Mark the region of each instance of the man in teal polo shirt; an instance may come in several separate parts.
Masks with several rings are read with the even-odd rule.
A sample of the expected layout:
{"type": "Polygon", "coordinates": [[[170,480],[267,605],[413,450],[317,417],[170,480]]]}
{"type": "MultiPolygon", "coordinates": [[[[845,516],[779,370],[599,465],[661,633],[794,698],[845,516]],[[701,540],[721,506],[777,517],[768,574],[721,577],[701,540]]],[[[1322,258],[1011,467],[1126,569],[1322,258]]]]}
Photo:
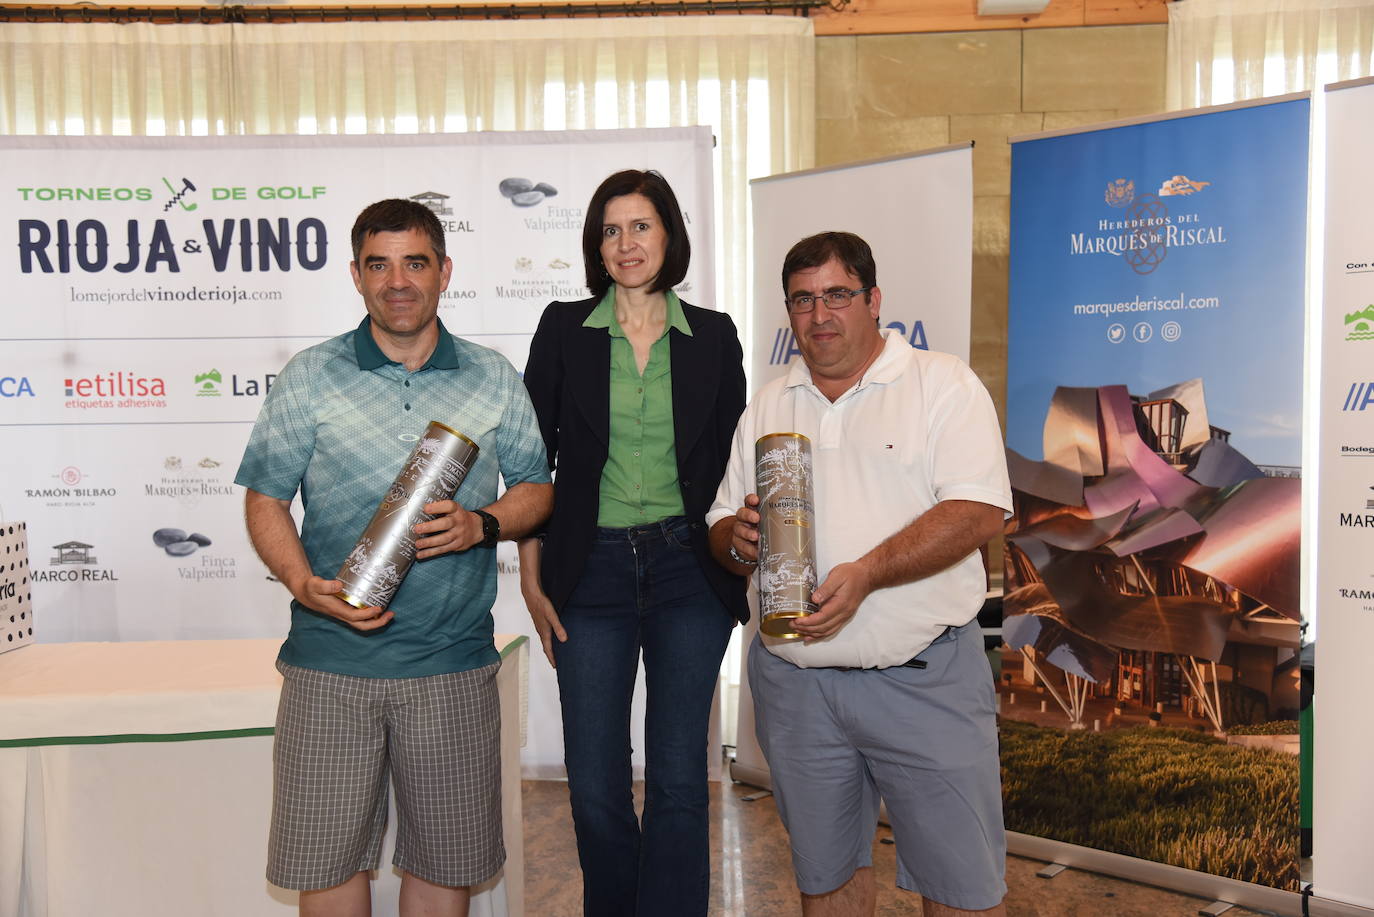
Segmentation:
{"type": "Polygon", "coordinates": [[[369,313],[356,329],[296,354],[277,378],[261,410],[235,481],[246,487],[246,517],[251,541],[266,565],[291,593],[291,629],[277,662],[284,678],[274,749],[274,798],[267,877],[275,885],[300,890],[301,914],[366,915],[371,905],[367,871],[377,867],[387,814],[388,777],[397,797],[398,837],[394,863],[402,871],[401,914],[466,915],[469,887],[493,877],[504,861],[500,816],[499,723],[491,609],[496,593],[495,542],[528,534],[551,510],[552,492],[543,443],[524,385],[505,357],[449,334],[437,317],[438,298],[452,274],[441,225],[431,211],[415,202],[387,199],[365,208],[352,227],[352,277],[369,313]],[[431,420],[439,420],[477,443],[481,451],[454,499],[425,506],[434,519],[416,526],[417,560],[388,608],[356,608],[340,599],[337,572],[415,443],[431,420]],[[305,513],[299,533],[289,510],[298,490],[305,513]],[[497,500],[498,474],[508,489],[497,500]]]}

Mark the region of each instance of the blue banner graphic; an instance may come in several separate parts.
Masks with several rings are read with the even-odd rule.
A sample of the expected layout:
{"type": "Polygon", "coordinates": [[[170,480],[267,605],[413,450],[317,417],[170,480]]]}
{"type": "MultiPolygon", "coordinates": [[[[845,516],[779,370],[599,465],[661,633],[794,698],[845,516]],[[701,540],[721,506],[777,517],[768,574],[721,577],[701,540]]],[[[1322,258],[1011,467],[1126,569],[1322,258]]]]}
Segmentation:
{"type": "Polygon", "coordinates": [[[1013,146],[1007,416],[1009,465],[1016,504],[1005,547],[1001,708],[1007,825],[1012,830],[1288,890],[1297,889],[1301,606],[1299,584],[1309,101],[1304,98],[1022,141],[1013,146]]]}
{"type": "Polygon", "coordinates": [[[1017,143],[1013,148],[1008,377],[1008,445],[1026,457],[1040,458],[1044,414],[1056,386],[1122,384],[1142,394],[1191,378],[1204,377],[1211,423],[1225,429],[1252,459],[1262,465],[1299,466],[1309,101],[1305,99],[1017,143]]]}

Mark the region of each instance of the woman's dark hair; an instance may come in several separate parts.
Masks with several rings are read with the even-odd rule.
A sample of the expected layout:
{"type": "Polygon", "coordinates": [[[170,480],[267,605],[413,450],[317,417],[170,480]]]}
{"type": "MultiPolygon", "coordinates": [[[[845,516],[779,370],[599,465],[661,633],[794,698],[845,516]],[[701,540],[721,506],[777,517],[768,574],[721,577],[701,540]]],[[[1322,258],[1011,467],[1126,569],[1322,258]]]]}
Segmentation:
{"type": "Polygon", "coordinates": [[[643,195],[653,204],[667,234],[664,262],[651,288],[651,292],[662,292],[684,280],[690,259],[690,244],[684,220],[676,198],[670,186],[661,174],[655,171],[624,170],[607,177],[595,191],[586,212],[582,238],[584,265],[587,286],[595,297],[602,297],[610,287],[612,281],[603,264],[600,252],[606,207],[613,198],[634,194],[643,195]]]}

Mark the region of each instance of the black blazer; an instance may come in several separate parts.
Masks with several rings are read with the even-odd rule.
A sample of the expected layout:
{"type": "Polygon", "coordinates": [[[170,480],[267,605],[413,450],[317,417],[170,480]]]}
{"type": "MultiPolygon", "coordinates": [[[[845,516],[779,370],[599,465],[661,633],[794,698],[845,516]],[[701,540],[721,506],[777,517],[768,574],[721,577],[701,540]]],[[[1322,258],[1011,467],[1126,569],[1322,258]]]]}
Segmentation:
{"type": "MultiPolygon", "coordinates": [[[[555,302],[546,307],[532,341],[524,379],[534,406],[547,450],[550,469],[557,471],[553,513],[546,525],[541,564],[541,583],[553,606],[560,611],[580,579],[594,539],[602,471],[608,456],[610,337],[606,329],[582,327],[600,298],[573,302],[555,302]]],[[[711,558],[704,516],[711,506],[729,458],[733,434],[746,400],[741,347],[730,316],[683,303],[682,308],[693,335],[669,329],[675,447],[679,485],[686,516],[690,523],[692,547],[708,581],[727,609],[741,622],[748,620],[745,579],[729,573],[711,558]]]]}

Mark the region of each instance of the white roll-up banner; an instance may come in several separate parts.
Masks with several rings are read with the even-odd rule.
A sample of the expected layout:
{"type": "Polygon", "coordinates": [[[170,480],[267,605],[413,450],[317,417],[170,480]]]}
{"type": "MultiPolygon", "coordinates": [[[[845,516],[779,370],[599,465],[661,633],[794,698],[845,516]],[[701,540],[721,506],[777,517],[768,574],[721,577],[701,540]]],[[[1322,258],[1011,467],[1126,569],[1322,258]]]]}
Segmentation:
{"type": "Polygon", "coordinates": [[[1374,909],[1374,876],[1369,867],[1374,788],[1369,772],[1367,684],[1363,676],[1368,648],[1374,645],[1374,416],[1374,222],[1369,218],[1374,198],[1369,179],[1369,151],[1374,148],[1374,80],[1329,86],[1326,95],[1326,220],[1324,264],[1315,267],[1325,276],[1321,320],[1320,429],[1317,477],[1318,509],[1315,560],[1318,676],[1314,693],[1313,888],[1318,896],[1374,909]]]}
{"type": "MultiPolygon", "coordinates": [[[[444,226],[454,270],[438,312],[449,331],[500,351],[523,371],[530,337],[547,303],[586,296],[580,243],[584,209],[598,183],[619,168],[656,168],[671,182],[688,220],[694,258],[680,292],[690,302],[714,308],[712,136],[704,127],[647,130],[387,136],[158,138],[0,138],[8,182],[0,238],[6,303],[0,340],[0,427],[5,438],[5,472],[0,478],[0,521],[26,520],[38,622],[32,638],[42,642],[272,637],[286,633],[288,595],[255,556],[243,524],[242,489],[232,483],[249,431],[275,375],[295,352],[355,327],[365,311],[350,277],[350,227],[361,208],[382,198],[409,198],[432,208],[444,226]],[[161,528],[186,534],[175,557],[152,537],[161,528]],[[514,177],[528,192],[507,197],[500,183],[514,177]]],[[[537,659],[531,669],[527,769],[563,762],[556,684],[546,663],[537,659]]],[[[514,547],[501,544],[497,631],[532,633],[519,593],[514,547]]]]}
{"type": "Polygon", "coordinates": [[[897,328],[915,347],[951,353],[968,361],[972,259],[972,144],[961,144],[873,161],[785,174],[751,181],[755,259],[751,388],[755,391],[801,356],[789,327],[780,273],[786,252],[800,239],[821,231],[848,231],[863,237],[873,250],[883,301],[882,326],[897,328]]]}

